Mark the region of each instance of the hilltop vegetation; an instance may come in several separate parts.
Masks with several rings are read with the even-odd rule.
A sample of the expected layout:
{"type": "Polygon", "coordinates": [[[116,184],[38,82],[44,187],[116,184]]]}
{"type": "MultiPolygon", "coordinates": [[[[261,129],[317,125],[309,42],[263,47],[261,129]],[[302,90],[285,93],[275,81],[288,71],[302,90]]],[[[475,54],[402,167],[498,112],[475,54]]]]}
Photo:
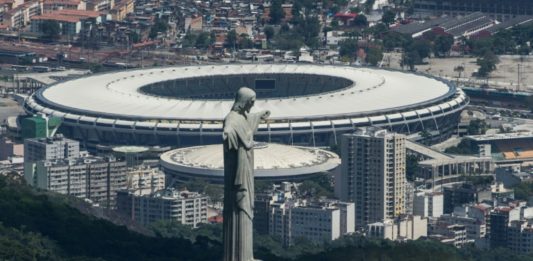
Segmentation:
{"type": "MultiPolygon", "coordinates": [[[[0,176],[0,260],[211,260],[220,260],[222,255],[221,232],[221,225],[208,225],[196,230],[170,223],[155,224],[153,228],[154,236],[145,235],[130,231],[123,226],[118,226],[104,220],[84,215],[67,204],[63,196],[53,196],[33,189],[0,176]]],[[[411,261],[424,260],[467,260],[476,261],[516,260],[520,261],[533,260],[531,256],[518,256],[501,249],[483,251],[471,248],[459,250],[451,246],[435,242],[422,240],[403,243],[398,243],[385,240],[371,240],[358,236],[347,236],[319,247],[303,240],[293,247],[286,249],[282,248],[278,240],[268,236],[256,236],[255,243],[256,257],[264,261],[303,260],[308,261],[319,260],[323,261],[332,260],[356,261],[361,260],[407,260],[411,261]]]]}

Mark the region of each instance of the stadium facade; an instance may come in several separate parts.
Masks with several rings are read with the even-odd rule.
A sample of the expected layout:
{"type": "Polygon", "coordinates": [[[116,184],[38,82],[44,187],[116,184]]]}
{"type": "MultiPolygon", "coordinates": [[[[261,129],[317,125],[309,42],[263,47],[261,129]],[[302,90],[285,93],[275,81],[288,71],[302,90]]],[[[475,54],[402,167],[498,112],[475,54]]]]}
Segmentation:
{"type": "Polygon", "coordinates": [[[260,126],[255,140],[293,145],[322,146],[337,144],[339,136],[358,127],[377,126],[407,135],[427,131],[442,140],[452,134],[457,125],[460,113],[469,101],[467,96],[452,83],[436,77],[390,70],[337,66],[286,64],[258,64],[238,65],[232,64],[160,68],[133,70],[94,75],[63,82],[41,89],[26,100],[24,108],[30,114],[42,113],[64,119],[60,131],[66,136],[80,140],[89,147],[99,144],[114,145],[146,145],[179,147],[221,143],[223,119],[233,104],[233,95],[240,86],[247,86],[257,90],[256,110],[271,110],[271,118],[260,126]]]}

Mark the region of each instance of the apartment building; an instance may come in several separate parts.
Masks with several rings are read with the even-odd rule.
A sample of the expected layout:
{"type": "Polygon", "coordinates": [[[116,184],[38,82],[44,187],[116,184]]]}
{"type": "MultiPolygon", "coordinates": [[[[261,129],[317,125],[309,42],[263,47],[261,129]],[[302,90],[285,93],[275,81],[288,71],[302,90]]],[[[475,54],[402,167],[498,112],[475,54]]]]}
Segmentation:
{"type": "Polygon", "coordinates": [[[125,190],[118,193],[117,204],[117,208],[119,212],[140,224],[145,226],[161,220],[177,222],[181,224],[197,227],[201,223],[207,223],[207,208],[208,196],[195,192],[183,191],[179,191],[172,188],[168,188],[149,195],[141,195],[135,192],[125,190]]]}
{"type": "Polygon", "coordinates": [[[59,134],[55,136],[48,138],[44,138],[26,139],[24,142],[24,162],[29,163],[44,160],[74,159],[80,157],[80,146],[78,141],[73,140],[66,138],[59,134]]]}
{"type": "Polygon", "coordinates": [[[405,188],[406,180],[405,173],[406,155],[404,135],[393,133],[373,127],[359,128],[354,134],[343,134],[342,139],[341,155],[342,161],[341,173],[337,181],[336,194],[341,200],[355,202],[355,223],[357,228],[364,228],[368,224],[394,218],[405,213],[405,188]]]}
{"type": "Polygon", "coordinates": [[[126,189],[127,181],[126,163],[118,161],[110,157],[106,158],[96,157],[84,157],[73,159],[41,160],[35,163],[31,170],[25,169],[26,180],[32,186],[62,194],[88,199],[95,204],[108,208],[115,208],[116,194],[118,190],[126,189]]]}
{"type": "Polygon", "coordinates": [[[366,230],[367,236],[371,238],[387,239],[392,240],[415,240],[421,237],[424,237],[428,235],[428,219],[420,216],[406,215],[405,216],[399,217],[395,219],[388,219],[381,222],[377,222],[373,223],[367,225],[366,230]]]}
{"type": "Polygon", "coordinates": [[[444,198],[442,192],[427,192],[421,191],[423,192],[416,192],[413,203],[413,215],[419,215],[423,217],[438,217],[443,214],[444,198]]]}
{"type": "Polygon", "coordinates": [[[269,234],[280,238],[283,245],[288,246],[293,245],[298,238],[304,238],[316,244],[320,244],[334,240],[345,234],[352,233],[355,231],[354,215],[354,204],[350,203],[335,201],[328,201],[308,203],[302,200],[287,200],[273,203],[270,207],[269,228],[269,234]]]}
{"type": "Polygon", "coordinates": [[[162,171],[157,168],[141,165],[140,166],[129,169],[127,175],[127,189],[130,191],[136,191],[137,194],[142,195],[148,195],[164,189],[165,187],[165,175],[162,171]]]}

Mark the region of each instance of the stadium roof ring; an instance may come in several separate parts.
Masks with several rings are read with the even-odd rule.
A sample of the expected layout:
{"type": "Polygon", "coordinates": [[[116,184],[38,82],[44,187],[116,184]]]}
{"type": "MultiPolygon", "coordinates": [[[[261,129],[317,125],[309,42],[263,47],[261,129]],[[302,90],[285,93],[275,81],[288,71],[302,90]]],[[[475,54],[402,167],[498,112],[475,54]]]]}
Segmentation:
{"type": "Polygon", "coordinates": [[[231,64],[173,67],[131,70],[93,75],[63,82],[41,89],[26,100],[25,108],[28,113],[42,113],[63,119],[62,131],[68,136],[84,140],[90,143],[160,145],[196,145],[220,142],[223,118],[231,108],[234,93],[239,87],[246,86],[253,88],[257,92],[256,110],[271,110],[270,120],[260,125],[258,133],[259,140],[283,143],[317,145],[336,141],[335,135],[359,126],[375,125],[405,133],[414,133],[428,128],[448,136],[450,123],[456,122],[460,111],[468,104],[468,97],[452,83],[435,77],[392,70],[327,65],[291,64],[231,64]]]}
{"type": "MultiPolygon", "coordinates": [[[[335,153],[321,149],[297,146],[290,146],[281,144],[265,143],[260,143],[254,150],[254,175],[257,180],[280,181],[299,181],[304,180],[314,175],[333,172],[340,164],[340,159],[335,153]]],[[[194,179],[199,178],[215,183],[223,183],[224,174],[223,161],[223,149],[221,144],[210,145],[181,148],[169,151],[162,154],[160,158],[161,165],[164,172],[177,181],[182,182],[194,179]]]]}

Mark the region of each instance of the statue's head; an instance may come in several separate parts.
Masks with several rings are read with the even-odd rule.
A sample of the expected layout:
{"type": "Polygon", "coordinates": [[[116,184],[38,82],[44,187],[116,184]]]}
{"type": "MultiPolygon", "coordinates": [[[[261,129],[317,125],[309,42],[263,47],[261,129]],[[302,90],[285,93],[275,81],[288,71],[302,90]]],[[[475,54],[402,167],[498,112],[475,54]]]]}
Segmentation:
{"type": "Polygon", "coordinates": [[[255,103],[256,95],[255,91],[249,88],[245,87],[241,87],[237,92],[235,99],[235,101],[232,108],[233,111],[245,112],[249,112],[255,103]]]}

